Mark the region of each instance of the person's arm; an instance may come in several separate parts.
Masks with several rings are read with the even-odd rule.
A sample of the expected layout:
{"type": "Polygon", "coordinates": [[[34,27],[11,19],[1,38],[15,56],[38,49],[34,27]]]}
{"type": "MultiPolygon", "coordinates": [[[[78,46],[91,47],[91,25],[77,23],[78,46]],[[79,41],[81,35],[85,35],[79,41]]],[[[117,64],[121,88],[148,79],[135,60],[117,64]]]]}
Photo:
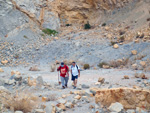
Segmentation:
{"type": "Polygon", "coordinates": [[[78,74],[79,78],[80,76],[80,69],[78,69],[79,76],[78,74]]]}
{"type": "Polygon", "coordinates": [[[57,69],[57,71],[60,71],[60,65],[57,69]]]}

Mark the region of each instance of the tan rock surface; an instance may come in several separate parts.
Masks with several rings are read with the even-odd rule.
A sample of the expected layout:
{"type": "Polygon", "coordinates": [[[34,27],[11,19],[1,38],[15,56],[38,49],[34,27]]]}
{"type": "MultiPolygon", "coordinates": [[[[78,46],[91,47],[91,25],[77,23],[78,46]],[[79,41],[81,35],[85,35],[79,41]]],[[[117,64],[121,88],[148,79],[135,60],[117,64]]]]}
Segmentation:
{"type": "Polygon", "coordinates": [[[96,103],[100,103],[99,102],[103,105],[110,106],[112,102],[113,103],[118,102],[122,104],[123,105],[125,109],[135,109],[137,107],[145,107],[146,109],[150,108],[150,91],[146,90],[135,89],[129,88],[114,88],[112,89],[101,89],[98,91],[97,92],[95,98],[96,103]]]}

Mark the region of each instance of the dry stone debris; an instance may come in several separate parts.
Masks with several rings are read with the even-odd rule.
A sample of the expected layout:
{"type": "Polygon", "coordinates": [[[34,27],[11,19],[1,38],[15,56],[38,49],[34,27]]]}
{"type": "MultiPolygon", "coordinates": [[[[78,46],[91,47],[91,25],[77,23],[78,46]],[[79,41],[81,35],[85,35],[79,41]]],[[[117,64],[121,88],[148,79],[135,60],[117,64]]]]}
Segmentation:
{"type": "Polygon", "coordinates": [[[118,50],[119,46],[118,44],[114,44],[113,46],[116,50],[117,48],[118,50]]]}
{"type": "Polygon", "coordinates": [[[135,50],[133,50],[131,51],[132,55],[137,55],[137,51],[135,50]]]}
{"type": "Polygon", "coordinates": [[[125,74],[124,79],[129,79],[129,77],[130,76],[126,75],[125,74]]]}
{"type": "Polygon", "coordinates": [[[1,68],[0,67],[0,72],[4,72],[5,71],[1,68]]]}
{"type": "Polygon", "coordinates": [[[99,77],[98,82],[100,82],[102,85],[105,81],[105,78],[99,77]]]}

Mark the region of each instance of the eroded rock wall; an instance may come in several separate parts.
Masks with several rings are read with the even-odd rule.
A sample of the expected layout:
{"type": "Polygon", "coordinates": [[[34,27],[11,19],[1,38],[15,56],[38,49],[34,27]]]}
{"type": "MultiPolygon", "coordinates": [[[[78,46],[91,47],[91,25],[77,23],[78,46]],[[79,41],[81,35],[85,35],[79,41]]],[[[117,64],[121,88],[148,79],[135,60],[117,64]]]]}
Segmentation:
{"type": "Polygon", "coordinates": [[[138,89],[126,88],[115,88],[111,89],[104,89],[97,91],[95,98],[96,103],[101,103],[101,104],[109,107],[111,104],[112,103],[118,102],[122,104],[123,105],[125,109],[135,109],[137,107],[149,109],[150,107],[150,91],[142,90],[138,89]]]}

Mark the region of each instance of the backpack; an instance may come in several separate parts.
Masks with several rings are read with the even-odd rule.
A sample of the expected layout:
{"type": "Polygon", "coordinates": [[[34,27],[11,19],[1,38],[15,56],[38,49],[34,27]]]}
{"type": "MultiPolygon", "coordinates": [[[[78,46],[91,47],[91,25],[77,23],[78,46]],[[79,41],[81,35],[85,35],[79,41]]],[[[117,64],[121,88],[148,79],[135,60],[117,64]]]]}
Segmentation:
{"type": "MultiPolygon", "coordinates": [[[[76,64],[77,69],[78,71],[78,66],[76,64]]],[[[71,70],[73,67],[74,66],[71,66],[71,70]]]]}

